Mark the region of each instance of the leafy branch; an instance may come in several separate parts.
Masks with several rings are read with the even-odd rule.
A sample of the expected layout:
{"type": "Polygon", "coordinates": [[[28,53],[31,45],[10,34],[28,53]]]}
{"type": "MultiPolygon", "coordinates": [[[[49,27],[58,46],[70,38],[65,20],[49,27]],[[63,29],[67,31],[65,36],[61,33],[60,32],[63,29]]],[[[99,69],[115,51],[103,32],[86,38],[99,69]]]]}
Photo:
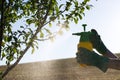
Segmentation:
{"type": "Polygon", "coordinates": [[[58,34],[62,34],[62,29],[65,28],[69,28],[69,22],[74,21],[76,24],[84,15],[84,13],[86,9],[89,10],[91,6],[87,4],[90,1],[88,0],[83,0],[83,2],[80,2],[76,0],[66,0],[66,2],[64,3],[59,3],[55,0],[30,0],[26,1],[22,0],[1,0],[0,3],[0,17],[0,50],[1,56],[0,54],[1,60],[6,60],[6,65],[7,67],[5,71],[0,74],[0,75],[3,79],[19,62],[29,49],[30,47],[32,48],[32,52],[34,51],[35,43],[38,43],[35,41],[41,41],[50,39],[54,37],[58,34]],[[50,25],[56,20],[58,20],[59,25],[62,25],[59,30],[53,33],[48,29],[50,28],[45,28],[45,25],[46,27],[49,23],[50,25]],[[23,18],[24,18],[26,22],[25,25],[17,26],[18,29],[14,31],[13,28],[13,24],[23,18]],[[49,34],[45,36],[42,36],[46,33],[43,33],[43,29],[44,30],[49,34]],[[38,38],[38,34],[40,34],[40,38],[38,38]],[[11,63],[12,61],[16,61],[12,64],[11,63]],[[33,27],[30,25],[34,25],[33,27]],[[63,23],[60,22],[64,21],[63,22],[63,23]],[[22,47],[23,46],[25,47],[22,47]]]}

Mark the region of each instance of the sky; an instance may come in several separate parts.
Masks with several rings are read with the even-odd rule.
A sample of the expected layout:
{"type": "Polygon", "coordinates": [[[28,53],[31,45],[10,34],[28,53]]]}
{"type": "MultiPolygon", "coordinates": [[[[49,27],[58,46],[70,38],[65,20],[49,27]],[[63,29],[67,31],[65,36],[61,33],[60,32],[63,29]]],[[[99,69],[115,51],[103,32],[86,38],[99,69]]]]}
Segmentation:
{"type": "Polygon", "coordinates": [[[74,58],[77,50],[77,45],[79,41],[79,37],[77,36],[73,36],[72,33],[78,32],[82,32],[83,30],[84,29],[80,26],[83,24],[87,24],[86,30],[88,31],[94,28],[95,29],[96,29],[101,36],[101,38],[109,50],[114,53],[120,53],[120,36],[119,38],[120,30],[120,11],[120,4],[119,6],[120,0],[101,0],[95,1],[97,0],[90,0],[92,1],[90,3],[94,6],[90,11],[86,11],[85,13],[85,17],[82,18],[84,19],[78,22],[80,23],[76,24],[74,22],[70,24],[70,30],[68,31],[64,31],[64,34],[60,36],[59,34],[53,42],[49,41],[39,42],[39,49],[34,52],[34,54],[30,54],[32,53],[29,51],[26,53],[20,62],[21,63],[33,62],[40,61],[45,61],[58,59],[73,58],[74,58]]]}

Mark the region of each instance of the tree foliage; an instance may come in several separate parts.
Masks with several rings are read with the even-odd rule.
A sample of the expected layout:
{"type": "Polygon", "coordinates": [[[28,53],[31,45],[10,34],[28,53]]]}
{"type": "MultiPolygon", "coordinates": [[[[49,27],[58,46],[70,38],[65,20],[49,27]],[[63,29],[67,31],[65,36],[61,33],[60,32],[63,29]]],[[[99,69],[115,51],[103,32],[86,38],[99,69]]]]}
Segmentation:
{"type": "MultiPolygon", "coordinates": [[[[29,48],[32,48],[32,52],[34,52],[34,48],[37,47],[37,43],[38,39],[40,41],[44,40],[45,36],[44,30],[45,31],[50,35],[52,35],[51,30],[50,32],[49,28],[45,28],[45,27],[48,23],[50,27],[53,21],[54,22],[56,19],[60,24],[62,20],[65,28],[66,28],[70,27],[68,25],[70,21],[75,21],[73,22],[78,23],[78,21],[82,19],[85,14],[85,10],[89,10],[91,6],[87,3],[91,0],[84,0],[81,2],[80,2],[77,0],[64,0],[65,3],[63,3],[63,0],[23,0],[0,0],[0,54],[1,60],[6,60],[7,69],[5,71],[1,72],[1,76],[2,78],[6,76],[9,71],[17,65],[24,55],[29,48]],[[25,25],[15,26],[16,28],[16,30],[13,29],[13,24],[19,20],[21,20],[24,19],[25,21],[25,25]],[[12,65],[11,62],[14,62],[12,65]],[[35,26],[30,26],[33,25],[35,26]],[[38,36],[39,35],[41,36],[38,36]]],[[[50,38],[51,38],[51,36],[47,37],[50,38]]]]}

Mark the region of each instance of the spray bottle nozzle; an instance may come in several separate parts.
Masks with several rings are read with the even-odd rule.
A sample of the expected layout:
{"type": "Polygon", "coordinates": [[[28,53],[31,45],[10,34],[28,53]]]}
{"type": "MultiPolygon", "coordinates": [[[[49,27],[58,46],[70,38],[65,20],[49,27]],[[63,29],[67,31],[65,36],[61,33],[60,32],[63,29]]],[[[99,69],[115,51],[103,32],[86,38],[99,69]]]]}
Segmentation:
{"type": "Polygon", "coordinates": [[[84,31],[85,33],[86,29],[87,24],[82,24],[84,31]]]}

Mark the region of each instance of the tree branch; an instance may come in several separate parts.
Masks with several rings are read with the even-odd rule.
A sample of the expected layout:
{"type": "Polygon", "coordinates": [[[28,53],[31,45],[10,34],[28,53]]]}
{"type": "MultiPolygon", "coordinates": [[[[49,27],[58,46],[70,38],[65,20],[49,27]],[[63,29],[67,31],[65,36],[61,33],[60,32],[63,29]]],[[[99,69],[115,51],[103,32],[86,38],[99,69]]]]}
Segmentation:
{"type": "Polygon", "coordinates": [[[1,55],[2,43],[3,36],[4,24],[4,4],[5,0],[2,0],[0,7],[1,7],[1,13],[0,26],[0,57],[1,59],[1,55]]]}

